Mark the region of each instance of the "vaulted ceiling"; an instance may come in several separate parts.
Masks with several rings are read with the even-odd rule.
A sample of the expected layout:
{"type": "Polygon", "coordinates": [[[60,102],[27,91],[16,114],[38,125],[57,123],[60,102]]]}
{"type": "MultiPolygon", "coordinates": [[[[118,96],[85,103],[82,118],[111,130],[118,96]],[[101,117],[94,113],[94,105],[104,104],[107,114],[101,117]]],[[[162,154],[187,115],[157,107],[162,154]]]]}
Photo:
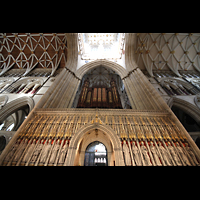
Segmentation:
{"type": "Polygon", "coordinates": [[[101,86],[110,87],[110,82],[112,78],[115,80],[118,86],[118,87],[122,87],[122,83],[121,83],[119,75],[116,74],[116,72],[103,66],[99,66],[99,67],[89,70],[85,76],[84,77],[84,81],[87,78],[89,78],[90,83],[90,87],[94,86],[93,85],[97,86],[101,86]]]}
{"type": "Polygon", "coordinates": [[[134,47],[134,55],[135,61],[140,69],[147,70],[152,77],[153,75],[153,70],[172,70],[176,75],[180,76],[179,70],[195,70],[200,71],[200,33],[137,33],[135,38],[134,47]]]}
{"type": "Polygon", "coordinates": [[[25,75],[29,73],[32,69],[37,68],[52,68],[52,75],[58,67],[65,67],[65,63],[67,59],[67,38],[65,33],[0,33],[0,75],[4,74],[7,71],[12,68],[26,69],[25,75]]]}
{"type": "MultiPolygon", "coordinates": [[[[35,68],[48,68],[52,69],[52,76],[58,67],[61,68],[67,66],[70,70],[75,71],[77,66],[78,46],[78,39],[77,41],[78,34],[72,34],[73,37],[65,33],[0,33],[0,75],[3,75],[7,71],[14,68],[19,69],[26,69],[24,75],[26,75],[35,68]],[[67,57],[68,53],[68,62],[71,58],[73,61],[66,65],[67,57]],[[67,37],[69,38],[67,43],[67,37]]],[[[135,33],[129,34],[128,32],[125,36],[126,47],[125,45],[125,61],[127,73],[137,67],[143,70],[147,70],[150,75],[153,76],[153,70],[170,70],[180,77],[179,70],[196,70],[200,72],[200,33],[135,33]]],[[[86,34],[85,42],[93,46],[96,41],[96,43],[100,42],[100,46],[112,45],[112,40],[117,41],[117,35],[97,34],[93,33],[92,35],[86,34]],[[95,38],[102,38],[97,41],[95,38]],[[105,38],[109,38],[110,42],[105,38]]],[[[122,35],[121,41],[124,40],[124,35],[122,35]]]]}

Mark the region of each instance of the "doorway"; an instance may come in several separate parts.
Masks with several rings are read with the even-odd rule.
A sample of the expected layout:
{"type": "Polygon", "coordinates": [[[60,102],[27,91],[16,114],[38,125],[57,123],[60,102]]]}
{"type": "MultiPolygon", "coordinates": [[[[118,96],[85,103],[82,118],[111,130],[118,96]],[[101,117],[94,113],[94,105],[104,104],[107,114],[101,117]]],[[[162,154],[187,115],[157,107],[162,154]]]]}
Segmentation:
{"type": "Polygon", "coordinates": [[[107,150],[104,144],[98,141],[96,141],[89,144],[86,149],[85,154],[84,166],[106,166],[108,165],[107,156],[107,150]]]}

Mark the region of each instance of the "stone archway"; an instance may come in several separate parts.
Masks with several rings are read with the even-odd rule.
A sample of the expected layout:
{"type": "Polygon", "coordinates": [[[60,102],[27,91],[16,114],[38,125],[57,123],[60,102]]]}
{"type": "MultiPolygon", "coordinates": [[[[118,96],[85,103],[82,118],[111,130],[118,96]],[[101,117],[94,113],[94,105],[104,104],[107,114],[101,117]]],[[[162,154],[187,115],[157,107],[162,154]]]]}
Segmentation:
{"type": "Polygon", "coordinates": [[[72,138],[70,142],[67,156],[66,160],[64,164],[66,166],[72,166],[80,164],[83,165],[84,161],[84,153],[86,148],[91,142],[96,141],[102,142],[106,147],[108,151],[108,166],[112,165],[113,161],[115,161],[115,165],[118,166],[124,166],[124,163],[120,139],[116,134],[109,126],[97,123],[92,123],[94,124],[88,124],[81,128],[72,138]],[[97,138],[96,136],[95,129],[99,132],[97,138]]]}
{"type": "Polygon", "coordinates": [[[200,125],[200,121],[199,117],[200,117],[199,111],[196,106],[187,101],[184,100],[179,98],[173,97],[172,103],[173,102],[172,104],[171,102],[171,107],[174,106],[182,110],[189,115],[200,125]]]}
{"type": "Polygon", "coordinates": [[[122,78],[126,76],[127,74],[127,70],[125,69],[120,65],[114,62],[102,59],[97,60],[93,61],[92,61],[82,66],[75,72],[76,76],[80,78],[81,80],[83,76],[88,70],[89,72],[89,70],[102,65],[103,66],[107,67],[117,72],[120,77],[122,78]]]}
{"type": "MultiPolygon", "coordinates": [[[[84,166],[106,166],[108,165],[107,154],[107,149],[105,145],[97,140],[95,141],[94,141],[89,144],[84,152],[85,153],[84,160],[84,166]]],[[[81,153],[83,154],[82,151],[81,153]]]]}
{"type": "Polygon", "coordinates": [[[11,101],[4,106],[0,111],[0,122],[1,122],[11,114],[16,111],[23,107],[28,105],[29,109],[29,113],[33,108],[34,107],[34,103],[33,99],[28,96],[24,96],[26,95],[23,96],[12,101],[11,101]]]}

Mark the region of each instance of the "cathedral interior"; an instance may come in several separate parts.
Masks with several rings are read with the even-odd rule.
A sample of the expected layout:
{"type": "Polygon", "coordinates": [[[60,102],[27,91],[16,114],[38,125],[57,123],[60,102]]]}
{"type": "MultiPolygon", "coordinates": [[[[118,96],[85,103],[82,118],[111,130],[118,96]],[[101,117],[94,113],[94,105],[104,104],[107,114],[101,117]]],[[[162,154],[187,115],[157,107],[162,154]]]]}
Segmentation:
{"type": "Polygon", "coordinates": [[[7,166],[200,166],[200,33],[0,33],[0,166],[7,166]]]}

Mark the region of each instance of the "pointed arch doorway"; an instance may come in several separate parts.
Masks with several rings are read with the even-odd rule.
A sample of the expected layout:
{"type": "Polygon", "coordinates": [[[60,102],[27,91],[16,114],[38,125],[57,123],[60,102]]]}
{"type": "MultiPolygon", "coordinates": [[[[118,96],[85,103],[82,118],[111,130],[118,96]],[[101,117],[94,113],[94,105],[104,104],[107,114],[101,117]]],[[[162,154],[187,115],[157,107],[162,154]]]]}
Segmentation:
{"type": "Polygon", "coordinates": [[[87,146],[85,153],[84,166],[107,166],[108,161],[107,160],[107,151],[106,146],[102,143],[98,141],[95,141],[91,143],[87,146]]]}
{"type": "Polygon", "coordinates": [[[121,147],[121,143],[120,139],[116,134],[113,129],[111,129],[108,125],[96,123],[89,123],[79,129],[72,138],[70,142],[69,147],[68,153],[65,161],[64,166],[78,166],[76,165],[84,166],[85,152],[85,151],[89,144],[93,142],[98,141],[102,143],[106,146],[107,154],[107,165],[110,166],[116,165],[117,166],[124,166],[124,161],[121,147]],[[98,136],[96,131],[96,130],[98,130],[98,136]]]}

